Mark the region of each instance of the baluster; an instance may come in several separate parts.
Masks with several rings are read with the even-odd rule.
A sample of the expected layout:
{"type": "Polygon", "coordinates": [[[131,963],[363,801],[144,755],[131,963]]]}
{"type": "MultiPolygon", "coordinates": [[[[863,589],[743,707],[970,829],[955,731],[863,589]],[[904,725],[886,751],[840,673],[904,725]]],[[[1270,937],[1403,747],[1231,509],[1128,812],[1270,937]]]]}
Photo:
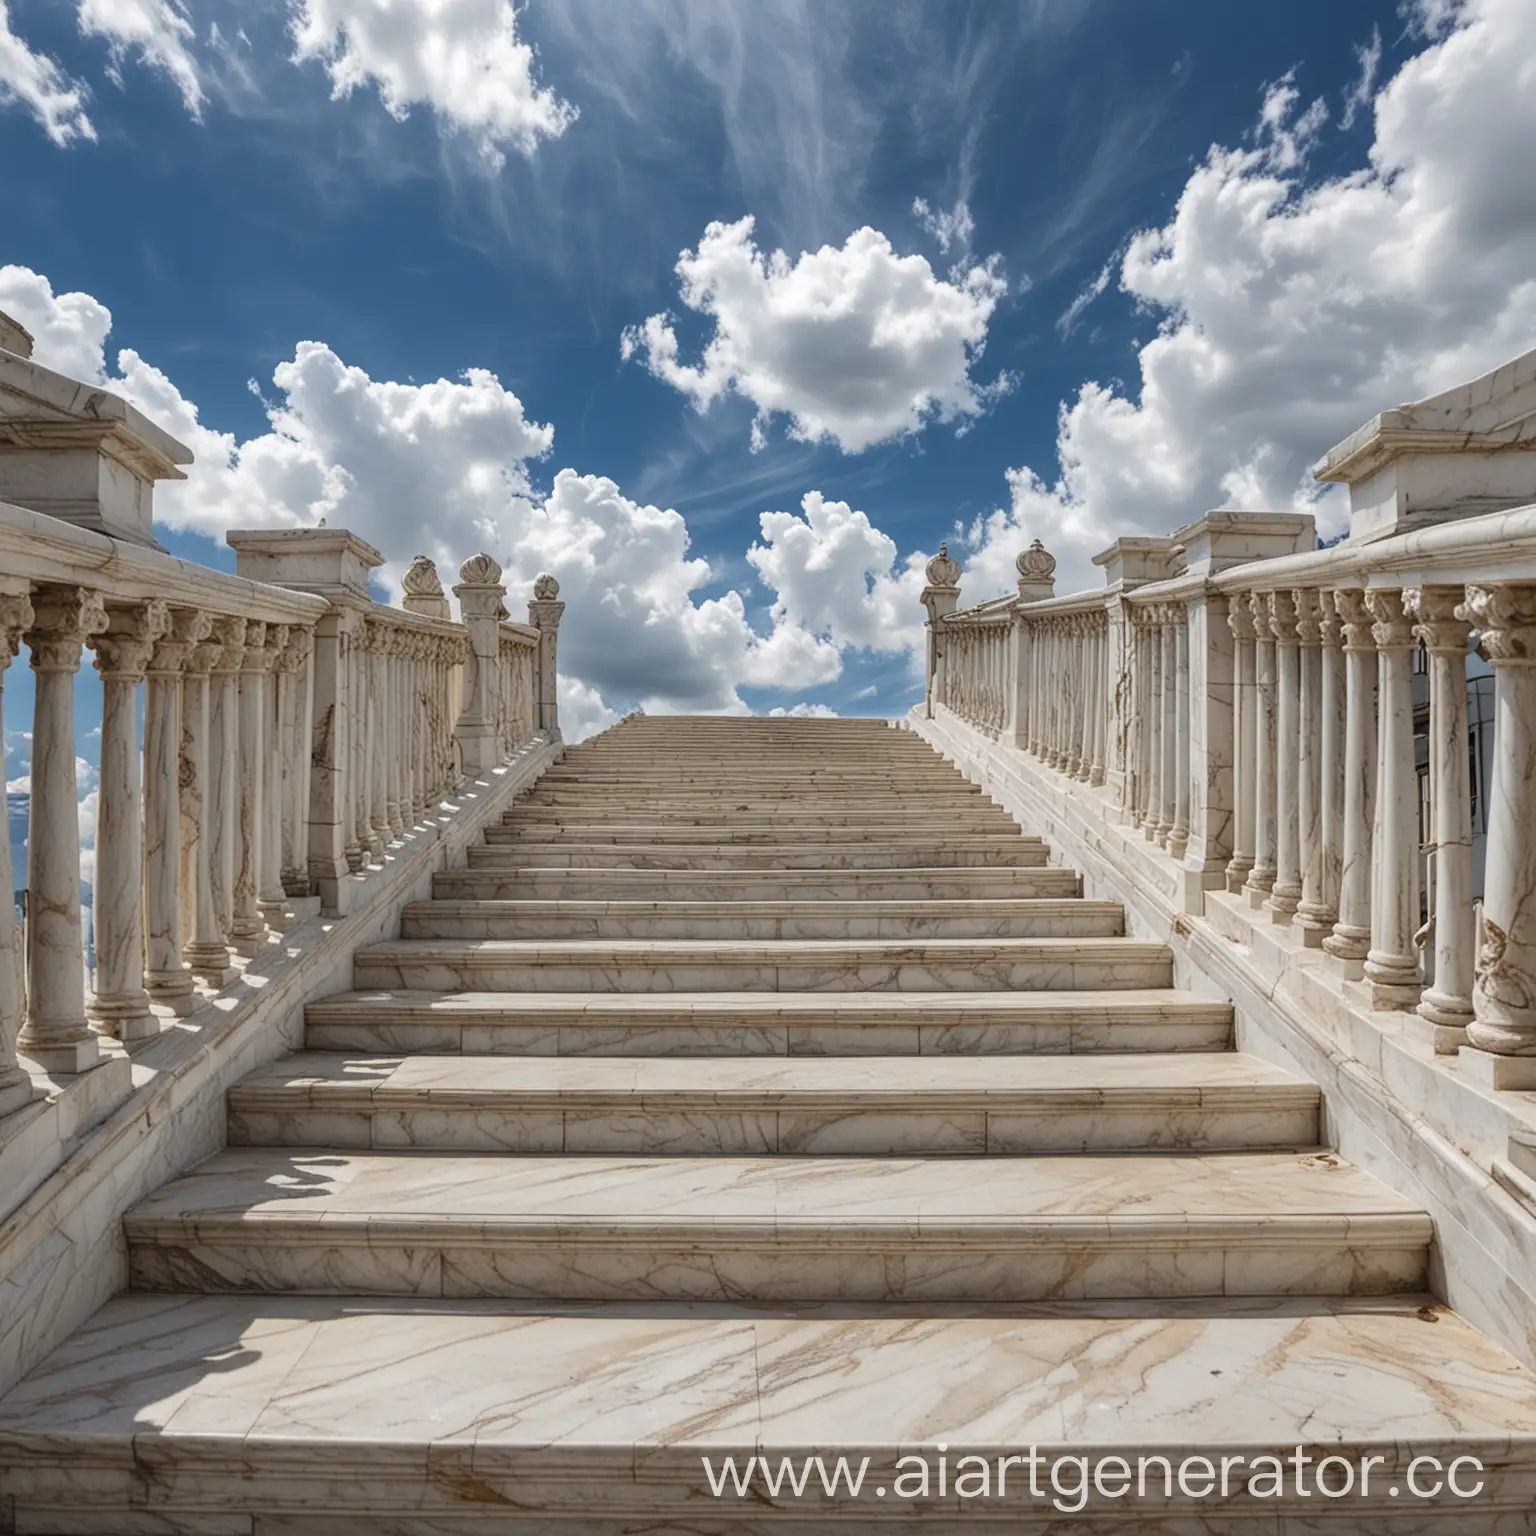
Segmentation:
{"type": "Polygon", "coordinates": [[[1106,680],[1108,645],[1107,619],[1100,615],[1091,635],[1092,673],[1090,696],[1092,703],[1092,742],[1089,781],[1093,786],[1102,786],[1106,781],[1106,746],[1108,699],[1108,689],[1106,680]]]}
{"type": "Polygon", "coordinates": [[[1466,1029],[1473,1017],[1475,935],[1468,741],[1467,646],[1472,626],[1457,616],[1463,590],[1455,587],[1428,587],[1405,593],[1405,608],[1416,620],[1415,633],[1427,646],[1430,668],[1429,752],[1435,862],[1435,896],[1433,918],[1434,979],[1419,1001],[1417,1012],[1431,1025],[1431,1038],[1437,1054],[1453,1054],[1467,1040],[1466,1029]]]}
{"type": "Polygon", "coordinates": [[[264,685],[268,659],[266,623],[251,621],[247,625],[241,671],[238,681],[238,775],[231,947],[246,958],[256,955],[265,943],[265,928],[257,902],[261,884],[262,830],[258,822],[262,811],[265,749],[264,685]]]}
{"type": "Polygon", "coordinates": [[[1234,639],[1236,683],[1233,696],[1234,796],[1233,852],[1226,869],[1226,890],[1240,893],[1254,864],[1256,725],[1254,623],[1248,595],[1233,593],[1229,602],[1228,623],[1234,639]]]}
{"type": "Polygon", "coordinates": [[[1188,625],[1187,610],[1183,604],[1170,605],[1174,646],[1174,686],[1173,690],[1175,754],[1174,773],[1174,813],[1167,843],[1169,854],[1176,859],[1183,857],[1187,849],[1190,829],[1190,715],[1188,625]]]}
{"type": "Polygon", "coordinates": [[[369,808],[368,845],[370,860],[376,863],[382,860],[383,850],[391,837],[388,815],[385,758],[389,748],[385,691],[385,655],[390,642],[390,629],[382,623],[368,625],[368,642],[365,662],[369,703],[370,737],[367,790],[369,808]]]}
{"type": "Polygon", "coordinates": [[[1178,763],[1177,724],[1177,646],[1174,621],[1175,606],[1171,604],[1159,604],[1157,610],[1160,625],[1162,670],[1159,744],[1162,758],[1159,778],[1160,800],[1156,841],[1160,847],[1167,849],[1177,815],[1177,767],[1178,763]]]}
{"type": "Polygon", "coordinates": [[[1336,590],[1332,596],[1343,634],[1346,683],[1339,918],[1322,947],[1348,979],[1359,979],[1371,939],[1372,802],[1374,793],[1376,726],[1374,692],[1375,645],[1369,610],[1362,590],[1336,590]]]}
{"type": "Polygon", "coordinates": [[[1405,613],[1400,590],[1367,591],[1366,597],[1377,648],[1379,690],[1376,812],[1373,842],[1371,912],[1371,945],[1364,968],[1375,1009],[1414,1008],[1420,997],[1419,964],[1412,939],[1417,922],[1417,871],[1419,847],[1419,809],[1413,738],[1411,660],[1414,643],[1413,627],[1405,613]]]}
{"type": "Polygon", "coordinates": [[[1161,821],[1163,764],[1164,760],[1162,695],[1164,682],[1162,638],[1158,607],[1154,605],[1145,609],[1149,669],[1147,711],[1149,731],[1148,784],[1148,806],[1143,828],[1145,840],[1156,843],[1161,821]]]}
{"type": "Polygon", "coordinates": [[[190,782],[183,787],[196,810],[192,820],[190,877],[183,890],[189,907],[190,931],[181,956],[192,975],[217,991],[236,977],[215,909],[213,872],[216,813],[222,811],[222,798],[214,792],[223,770],[214,757],[210,691],[212,673],[222,659],[222,647],[218,642],[219,624],[210,625],[210,638],[190,648],[182,680],[182,732],[186,765],[190,768],[190,782]]]}
{"type": "Polygon", "coordinates": [[[261,694],[263,771],[258,787],[258,811],[259,853],[257,869],[257,910],[268,929],[280,933],[290,925],[292,918],[282,880],[282,769],[276,679],[281,661],[291,634],[286,625],[268,625],[260,678],[261,694]]]}
{"type": "Polygon", "coordinates": [[[1341,647],[1343,625],[1331,592],[1320,593],[1319,622],[1321,641],[1321,733],[1319,853],[1319,914],[1329,929],[1317,941],[1324,946],[1336,928],[1339,912],[1343,841],[1346,757],[1346,696],[1345,657],[1341,647]]]}
{"type": "Polygon", "coordinates": [[[1266,907],[1276,924],[1287,925],[1297,909],[1302,894],[1300,856],[1298,775],[1299,707],[1299,657],[1294,600],[1290,592],[1274,592],[1270,600],[1270,623],[1275,642],[1275,727],[1276,875],[1266,907]]]}
{"type": "Polygon", "coordinates": [[[354,702],[353,769],[350,806],[351,830],[348,855],[350,869],[359,874],[370,862],[372,836],[370,790],[372,774],[372,761],[376,744],[376,715],[369,685],[370,655],[377,626],[364,614],[361,619],[352,650],[352,697],[354,702]]]}
{"type": "Polygon", "coordinates": [[[1460,615],[1480,630],[1482,650],[1492,665],[1495,679],[1495,722],[1483,904],[1483,930],[1474,995],[1475,1017],[1467,1032],[1472,1049],[1463,1048],[1458,1058],[1476,1077],[1502,1089],[1536,1090],[1536,904],[1531,897],[1536,888],[1536,663],[1536,586],[1468,586],[1460,615]]]}
{"type": "MultiPolygon", "coordinates": [[[[239,759],[240,753],[238,680],[243,664],[247,625],[245,618],[225,617],[215,621],[213,636],[220,650],[211,675],[209,769],[204,810],[204,835],[209,841],[209,878],[213,921],[227,965],[234,924],[234,886],[239,828],[239,759]]],[[[209,946],[209,968],[219,965],[209,946]]]]}
{"type": "Polygon", "coordinates": [[[1304,943],[1308,947],[1318,947],[1332,929],[1336,914],[1324,897],[1322,826],[1323,765],[1322,755],[1323,696],[1322,610],[1317,592],[1300,588],[1293,593],[1299,643],[1299,721],[1297,746],[1299,853],[1302,877],[1302,893],[1295,917],[1304,943]]]}
{"type": "MultiPolygon", "coordinates": [[[[39,1096],[29,1073],[20,1064],[16,1050],[23,1025],[23,992],[13,898],[6,897],[0,904],[0,1116],[9,1115],[39,1096]]],[[[5,672],[18,652],[22,636],[32,628],[35,616],[28,593],[0,593],[0,694],[3,690],[5,672]]],[[[0,843],[0,881],[6,892],[15,892],[9,836],[0,843]]]]}
{"type": "Polygon", "coordinates": [[[1253,908],[1264,906],[1276,880],[1275,642],[1270,622],[1270,594],[1253,592],[1249,601],[1255,629],[1254,805],[1255,809],[1254,862],[1245,884],[1253,908]]]}
{"type": "Polygon", "coordinates": [[[1127,603],[1125,608],[1132,631],[1132,662],[1133,694],[1131,723],[1134,737],[1132,758],[1133,794],[1132,826],[1138,830],[1145,829],[1150,802],[1151,718],[1150,658],[1145,610],[1127,603]]]}
{"type": "Polygon", "coordinates": [[[161,1030],[143,983],[144,924],[143,919],[142,804],[138,753],[137,688],[144,679],[154,644],[170,630],[169,610],[161,601],[110,610],[108,628],[90,639],[103,689],[94,891],[94,922],[97,960],[95,990],[86,1010],[100,1029],[128,1043],[155,1037],[161,1030]]]}
{"type": "Polygon", "coordinates": [[[406,827],[400,745],[403,722],[403,707],[401,683],[401,630],[391,628],[383,634],[383,657],[385,681],[383,711],[386,733],[383,762],[386,785],[386,813],[391,841],[399,841],[406,827]]]}
{"type": "Polygon", "coordinates": [[[144,985],[152,1000],[181,1016],[197,1007],[192,974],[182,958],[181,861],[182,675],[195,647],[208,639],[214,629],[212,617],[200,611],[173,610],[169,633],[154,645],[147,672],[144,741],[145,895],[146,947],[144,985]]]}
{"type": "Polygon", "coordinates": [[[279,676],[279,717],[281,721],[282,797],[281,882],[287,897],[303,899],[313,894],[308,868],[308,809],[310,789],[311,750],[308,724],[311,713],[313,631],[308,628],[293,628],[282,658],[279,676]]]}

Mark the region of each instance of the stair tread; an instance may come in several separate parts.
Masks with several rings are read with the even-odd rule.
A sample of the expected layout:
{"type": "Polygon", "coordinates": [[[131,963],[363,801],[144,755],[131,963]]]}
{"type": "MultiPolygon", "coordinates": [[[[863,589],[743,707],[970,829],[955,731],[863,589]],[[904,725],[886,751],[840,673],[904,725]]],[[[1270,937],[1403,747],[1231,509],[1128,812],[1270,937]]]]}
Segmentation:
{"type": "Polygon", "coordinates": [[[805,954],[821,959],[880,960],[933,958],[952,960],[1038,954],[1067,959],[1080,952],[1089,957],[1128,960],[1162,960],[1169,954],[1166,944],[1120,936],[1058,938],[733,939],[393,939],[359,949],[361,960],[497,957],[563,960],[596,964],[604,954],[631,959],[647,959],[662,967],[670,955],[682,960],[765,960],[805,954]]]}
{"type": "Polygon", "coordinates": [[[405,913],[446,913],[512,917],[542,915],[586,915],[707,917],[816,915],[820,917],[881,915],[931,917],[1087,914],[1119,916],[1123,910],[1120,903],[1076,897],[1005,897],[953,899],[749,899],[738,901],[568,898],[458,899],[439,898],[406,904],[405,913]]]}
{"type": "Polygon", "coordinates": [[[294,1489],[287,1457],[300,1437],[318,1465],[367,1453],[371,1469],[420,1478],[425,1446],[474,1446],[476,1476],[510,1475],[526,1493],[540,1469],[585,1466],[632,1485],[636,1450],[645,1446],[659,1477],[664,1447],[687,1448],[692,1464],[676,1463],[682,1488],[698,1498],[700,1448],[909,1448],[942,1440],[970,1447],[1165,1445],[1172,1439],[1197,1450],[1338,1442],[1349,1446],[1488,1443],[1528,1470],[1536,1453],[1536,1376],[1429,1296],[938,1306],[896,1308],[876,1318],[857,1306],[823,1306],[793,1316],[721,1305],[557,1307],[440,1299],[369,1304],[337,1296],[126,1295],[113,1299],[0,1402],[0,1452],[35,1451],[41,1467],[55,1454],[66,1476],[85,1457],[141,1476],[145,1439],[191,1443],[208,1474],[203,1508],[252,1499],[251,1473],[267,1472],[259,1491],[274,1509],[315,1495],[307,1482],[294,1489]],[[492,1460],[498,1449],[518,1453],[514,1465],[492,1460]]]}
{"type": "Polygon", "coordinates": [[[718,1236],[727,1230],[802,1236],[853,1247],[873,1234],[983,1234],[990,1239],[1053,1243],[1067,1237],[1137,1241],[1232,1231],[1270,1247],[1303,1234],[1335,1229],[1350,1242],[1428,1243],[1432,1224],[1419,1207],[1329,1152],[1269,1152],[1096,1154],[1030,1158],[516,1156],[237,1148],[218,1153],[149,1196],[124,1218],[131,1242],[250,1226],[288,1233],[309,1225],[318,1239],[360,1229],[393,1240],[434,1233],[487,1236],[526,1230],[650,1237],[684,1229],[718,1236]]]}
{"type": "Polygon", "coordinates": [[[835,1100],[954,1106],[968,1102],[1054,1106],[1185,1102],[1204,1106],[1318,1102],[1316,1086],[1252,1056],[1235,1053],[1156,1056],[966,1057],[741,1058],[611,1057],[381,1056],[305,1051],[266,1065],[246,1076],[230,1093],[231,1103],[246,1108],[278,1103],[350,1107],[369,1102],[494,1106],[519,1101],[620,1099],[662,1103],[781,1105],[835,1100]]]}

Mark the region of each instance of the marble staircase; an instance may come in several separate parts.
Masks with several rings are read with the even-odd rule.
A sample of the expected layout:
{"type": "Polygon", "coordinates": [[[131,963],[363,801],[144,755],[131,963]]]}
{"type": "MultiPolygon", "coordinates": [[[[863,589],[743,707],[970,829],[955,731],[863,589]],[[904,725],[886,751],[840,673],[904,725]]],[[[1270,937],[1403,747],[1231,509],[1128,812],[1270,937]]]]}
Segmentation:
{"type": "MultiPolygon", "coordinates": [[[[640,718],[572,749],[386,939],[357,953],[352,990],[309,1005],[304,1050],[253,1073],[228,1096],[228,1147],[135,1207],[123,1224],[131,1286],[0,1403],[0,1531],[21,1536],[457,1536],[907,1529],[1068,1530],[1058,1510],[933,1494],[877,1527],[874,1498],[712,1497],[699,1458],[794,1448],[891,1460],[918,1446],[1249,1454],[1302,1444],[1400,1459],[1410,1443],[1483,1458],[1492,1492],[1455,1512],[1460,1532],[1525,1531],[1536,1471],[1536,1381],[1431,1295],[1433,1230],[1424,1211],[1326,1149],[1316,1088],[1235,1047],[1231,1007],[1176,988],[1167,949],[1127,935],[1118,905],[1083,898],[1078,878],[912,734],[878,721],[640,718]]],[[[1071,1531],[1423,1531],[1435,1528],[1383,1481],[1376,1503],[1280,1500],[1226,1511],[1099,1500],[1071,1531]]]]}

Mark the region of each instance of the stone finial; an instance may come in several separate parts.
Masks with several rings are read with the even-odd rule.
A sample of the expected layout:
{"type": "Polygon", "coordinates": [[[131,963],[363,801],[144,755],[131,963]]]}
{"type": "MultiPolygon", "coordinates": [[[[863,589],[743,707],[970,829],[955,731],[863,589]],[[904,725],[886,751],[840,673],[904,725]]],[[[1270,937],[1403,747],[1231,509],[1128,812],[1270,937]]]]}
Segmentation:
{"type": "Polygon", "coordinates": [[[540,601],[552,601],[557,598],[560,590],[558,582],[554,576],[546,573],[535,579],[533,591],[535,600],[540,601]]]}
{"type": "Polygon", "coordinates": [[[481,552],[472,556],[461,565],[460,572],[461,583],[468,586],[491,586],[499,584],[503,573],[500,565],[488,554],[481,552]]]}
{"type": "Polygon", "coordinates": [[[29,331],[10,315],[0,310],[0,350],[4,350],[23,358],[32,358],[34,339],[29,331]]]}
{"type": "Polygon", "coordinates": [[[424,555],[417,555],[402,579],[403,607],[406,611],[430,617],[446,619],[451,617],[451,610],[434,563],[424,555]]]}
{"type": "Polygon", "coordinates": [[[1053,578],[1057,563],[1055,559],[1045,548],[1041,540],[1036,537],[1029,546],[1016,557],[1015,565],[1020,579],[1031,581],[1048,581],[1053,578]]]}
{"type": "Polygon", "coordinates": [[[948,588],[957,586],[963,573],[960,565],[947,554],[947,543],[941,542],[938,554],[928,561],[926,568],[927,583],[934,588],[948,588]]]}

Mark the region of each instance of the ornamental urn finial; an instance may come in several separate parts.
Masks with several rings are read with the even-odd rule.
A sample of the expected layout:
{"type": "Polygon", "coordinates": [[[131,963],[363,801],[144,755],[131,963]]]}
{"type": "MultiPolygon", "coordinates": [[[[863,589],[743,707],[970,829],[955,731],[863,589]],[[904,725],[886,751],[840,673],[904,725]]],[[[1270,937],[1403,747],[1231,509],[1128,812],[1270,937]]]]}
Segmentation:
{"type": "Polygon", "coordinates": [[[408,597],[439,597],[443,595],[443,589],[434,562],[425,555],[417,555],[402,579],[402,589],[408,597]]]}
{"type": "Polygon", "coordinates": [[[461,581],[467,585],[486,586],[498,584],[502,575],[502,569],[492,557],[482,551],[474,555],[464,562],[460,569],[461,581]]]}
{"type": "Polygon", "coordinates": [[[535,601],[552,601],[558,598],[559,590],[559,583],[553,575],[546,573],[536,577],[533,589],[535,601]]]}
{"type": "Polygon", "coordinates": [[[1032,582],[1052,580],[1057,563],[1055,559],[1045,548],[1041,540],[1037,538],[1016,557],[1016,567],[1020,579],[1032,582]]]}
{"type": "Polygon", "coordinates": [[[926,573],[928,584],[933,587],[944,588],[957,586],[963,573],[958,563],[948,556],[947,543],[941,542],[938,554],[927,562],[926,573]]]}

